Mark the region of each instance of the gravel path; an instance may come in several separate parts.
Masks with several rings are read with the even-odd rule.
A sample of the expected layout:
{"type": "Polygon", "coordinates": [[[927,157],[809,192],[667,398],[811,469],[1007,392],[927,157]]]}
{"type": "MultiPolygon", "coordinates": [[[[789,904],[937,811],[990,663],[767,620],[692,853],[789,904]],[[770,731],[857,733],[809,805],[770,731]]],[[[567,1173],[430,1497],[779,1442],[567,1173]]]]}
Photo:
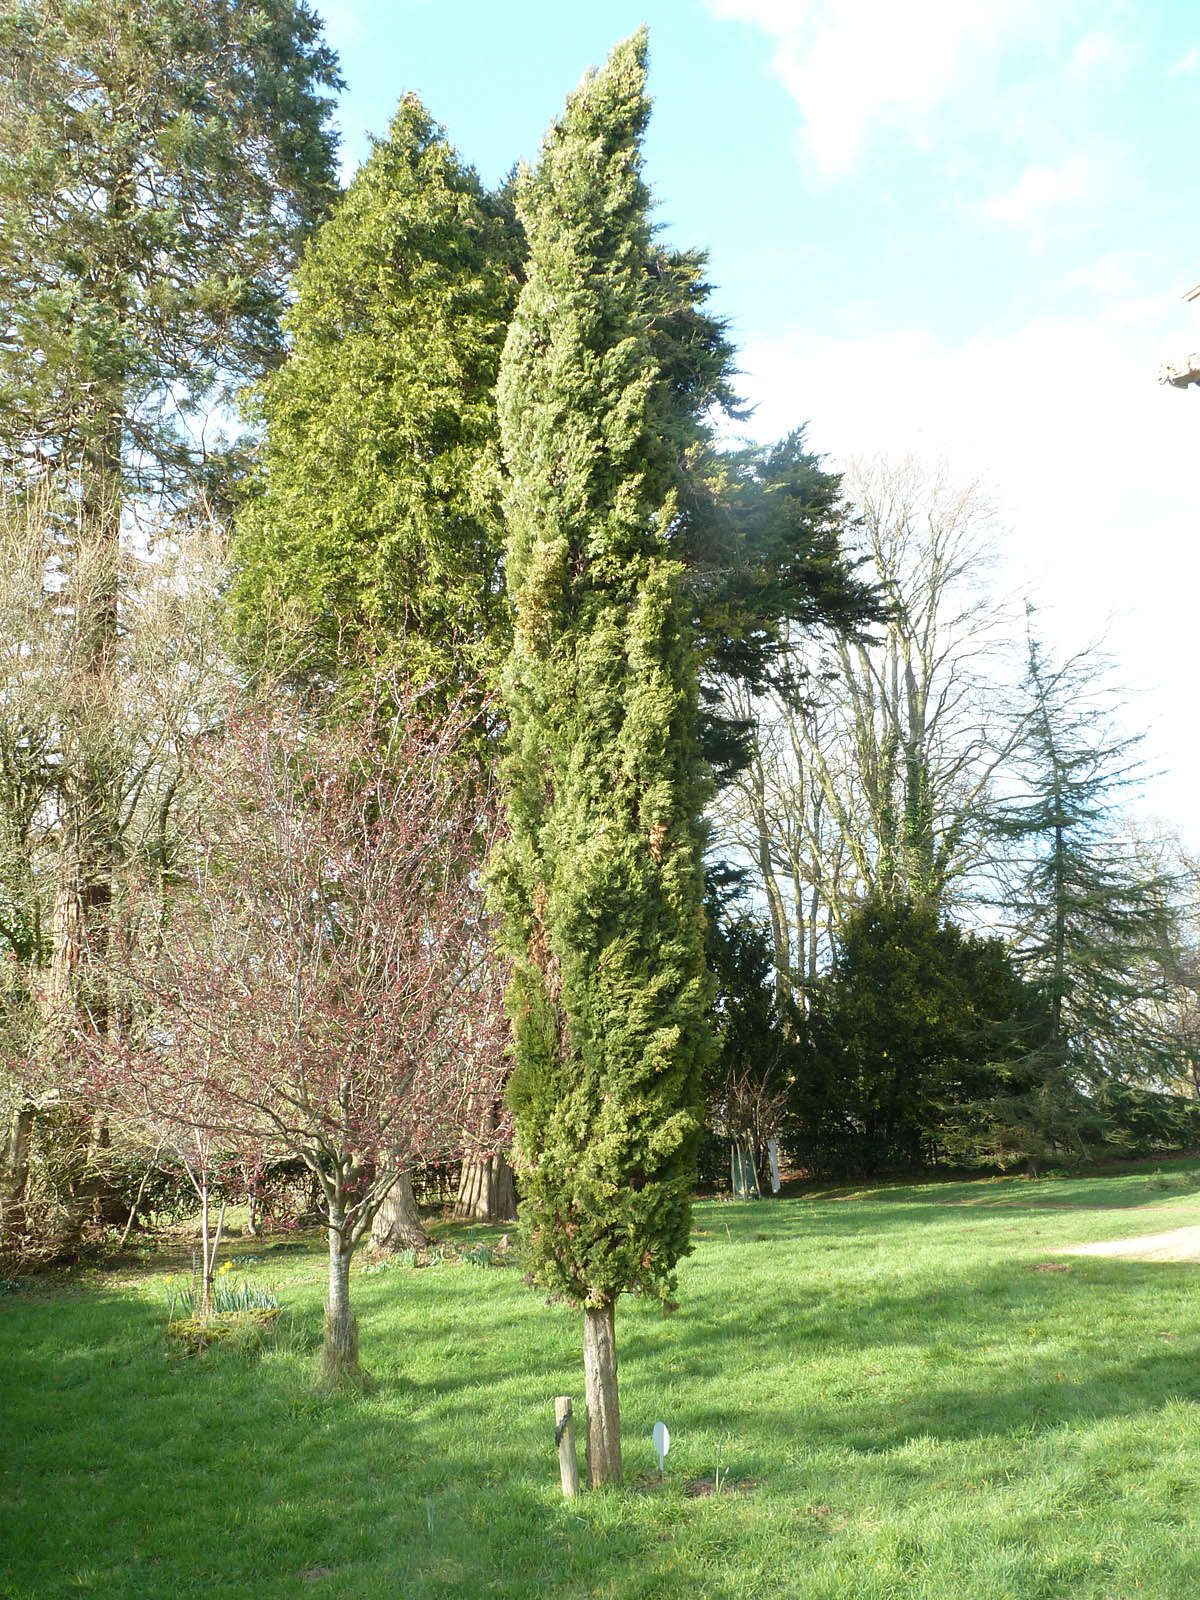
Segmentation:
{"type": "Polygon", "coordinates": [[[1200,1262],[1200,1225],[1191,1225],[1157,1233],[1116,1240],[1078,1245],[1058,1250],[1055,1254],[1086,1255],[1169,1262],[1200,1262]]]}

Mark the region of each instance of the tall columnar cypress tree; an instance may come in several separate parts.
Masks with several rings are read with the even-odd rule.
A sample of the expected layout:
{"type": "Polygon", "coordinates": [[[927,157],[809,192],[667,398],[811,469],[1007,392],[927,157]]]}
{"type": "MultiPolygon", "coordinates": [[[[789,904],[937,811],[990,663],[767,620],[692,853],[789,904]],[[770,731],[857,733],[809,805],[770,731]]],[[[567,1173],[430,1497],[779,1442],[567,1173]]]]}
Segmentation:
{"type": "Polygon", "coordinates": [[[287,318],[291,355],[260,391],[260,411],[266,427],[258,489],[238,523],[235,616],[250,652],[276,647],[289,615],[300,633],[308,665],[324,672],[352,670],[366,631],[372,646],[386,640],[410,673],[459,683],[487,678],[507,649],[509,628],[500,570],[503,540],[495,387],[507,326],[519,289],[520,230],[504,197],[488,195],[414,95],[406,97],[336,211],[315,236],[294,279],[295,302],[287,318]]]}
{"type": "Polygon", "coordinates": [[[687,632],[674,481],[677,450],[687,431],[677,392],[655,357],[653,251],[639,147],[648,114],[643,31],[616,48],[604,71],[586,77],[546,139],[537,170],[522,175],[518,199],[529,242],[528,274],[506,344],[498,393],[501,436],[510,472],[507,579],[515,613],[515,637],[505,679],[511,730],[505,774],[512,838],[494,873],[515,966],[511,995],[517,1057],[510,1092],[523,1171],[524,1218],[536,1280],[584,1307],[589,1477],[594,1484],[621,1475],[613,1308],[623,1290],[669,1296],[677,1260],[688,1248],[689,1202],[708,1053],[700,814],[706,783],[698,754],[696,664],[687,632]]]}

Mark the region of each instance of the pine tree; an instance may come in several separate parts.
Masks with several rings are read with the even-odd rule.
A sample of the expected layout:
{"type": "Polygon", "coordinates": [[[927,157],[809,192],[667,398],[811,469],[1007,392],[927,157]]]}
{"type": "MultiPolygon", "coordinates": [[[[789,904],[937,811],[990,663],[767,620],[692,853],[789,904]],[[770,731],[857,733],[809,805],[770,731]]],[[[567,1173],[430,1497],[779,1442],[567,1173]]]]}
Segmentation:
{"type": "Polygon", "coordinates": [[[506,196],[489,196],[415,96],[407,96],[333,215],[314,239],[294,280],[295,302],[288,315],[290,358],[260,391],[258,410],[267,427],[256,494],[239,521],[235,614],[244,645],[255,655],[278,647],[280,631],[296,633],[307,671],[352,673],[364,647],[402,659],[407,676],[475,687],[493,677],[511,636],[500,569],[503,546],[500,464],[494,390],[508,322],[518,293],[522,239],[506,196]]]}
{"type": "Polygon", "coordinates": [[[1036,997],[1026,1029],[1028,1052],[1011,1090],[995,1107],[1010,1149],[1035,1163],[1060,1151],[1081,1150],[1103,1127],[1102,1107],[1105,1084],[1153,1080],[1173,1069],[1173,1056],[1149,1006],[1164,990],[1175,941],[1170,877],[1144,862],[1119,831],[1121,797],[1141,780],[1135,754],[1139,738],[1113,733],[1096,663],[1082,656],[1056,668],[1031,632],[1028,645],[1022,786],[998,816],[999,831],[1011,844],[1019,875],[1010,910],[1019,927],[1018,962],[1036,997]]]}
{"type": "MultiPolygon", "coordinates": [[[[15,0],[0,11],[0,489],[53,497],[50,535],[63,580],[88,600],[62,620],[79,646],[80,669],[63,695],[57,743],[59,864],[47,987],[52,1001],[68,1005],[80,993],[86,948],[102,956],[121,827],[112,702],[120,671],[122,529],[145,504],[225,491],[231,460],[214,422],[237,385],[260,374],[282,354],[279,321],[286,281],[303,237],[335,195],[327,91],[340,86],[335,57],[322,41],[319,19],[301,0],[15,0]]],[[[89,996],[94,1016],[103,1012],[104,993],[89,996]]]]}
{"type": "MultiPolygon", "coordinates": [[[[771,691],[792,707],[811,702],[811,674],[798,657],[797,642],[818,627],[845,643],[857,639],[865,626],[885,620],[877,589],[856,573],[863,562],[847,558],[845,543],[849,514],[840,475],[827,471],[807,444],[802,426],[774,444],[718,450],[710,433],[684,457],[679,494],[685,509],[693,636],[701,659],[702,741],[719,785],[727,783],[751,764],[756,738],[755,722],[737,717],[732,706],[771,691]]],[[[726,362],[716,374],[704,408],[713,417],[721,407],[738,416],[729,388],[732,353],[721,340],[726,362]]],[[[715,351],[721,325],[712,324],[706,337],[694,342],[715,351]]]]}
{"type": "Polygon", "coordinates": [[[674,483],[679,452],[696,426],[657,359],[652,330],[657,298],[640,145],[647,118],[644,33],[617,47],[604,70],[585,78],[545,141],[538,168],[520,179],[519,206],[529,240],[528,276],[506,344],[498,394],[502,439],[511,475],[507,578],[515,612],[515,637],[505,681],[511,732],[505,775],[512,836],[494,871],[515,968],[510,998],[517,1058],[510,1090],[522,1167],[523,1215],[534,1278],[584,1308],[589,1480],[598,1483],[621,1475],[614,1308],[625,1290],[670,1296],[677,1261],[688,1248],[689,1201],[708,1053],[700,813],[706,787],[698,754],[696,665],[687,636],[674,483]]]}
{"type": "Polygon", "coordinates": [[[240,384],[282,355],[279,322],[286,280],[303,237],[335,197],[329,91],[340,86],[335,57],[322,41],[320,20],[302,0],[205,0],[17,0],[0,15],[0,461],[6,477],[53,471],[93,528],[110,531],[130,495],[213,482],[218,443],[210,414],[240,384]]]}
{"type": "Polygon", "coordinates": [[[300,0],[259,0],[253,5],[162,0],[19,0],[0,17],[0,476],[11,489],[38,480],[61,498],[58,560],[91,573],[90,602],[71,624],[90,652],[93,668],[65,710],[63,876],[55,935],[58,977],[73,967],[85,936],[98,937],[109,900],[114,830],[100,721],[119,627],[119,538],[132,506],[147,496],[213,486],[221,477],[206,418],[240,381],[256,376],[281,353],[279,319],[286,279],[304,234],[335,193],[326,91],[340,83],[317,18],[300,0]]]}

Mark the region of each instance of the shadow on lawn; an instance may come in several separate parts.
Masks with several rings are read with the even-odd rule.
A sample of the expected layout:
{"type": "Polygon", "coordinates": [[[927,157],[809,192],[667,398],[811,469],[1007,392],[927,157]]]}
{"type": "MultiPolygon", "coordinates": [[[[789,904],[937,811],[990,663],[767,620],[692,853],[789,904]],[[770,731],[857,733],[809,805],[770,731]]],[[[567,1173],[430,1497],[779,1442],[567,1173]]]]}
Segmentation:
{"type": "MultiPolygon", "coordinates": [[[[744,1320],[710,1300],[697,1307],[681,1352],[686,1359],[686,1381],[699,1389],[686,1423],[712,1432],[735,1427],[750,1454],[750,1471],[763,1471],[784,1442],[810,1450],[830,1445],[868,1454],[891,1450],[917,1437],[941,1440],[1018,1439],[1072,1424],[1146,1413],[1174,1399],[1200,1403],[1200,1331],[1189,1308],[1197,1277],[1193,1265],[1102,1260],[1073,1264],[1069,1272],[1033,1273],[1027,1263],[1014,1262],[943,1273],[937,1283],[907,1292],[841,1292],[834,1301],[807,1286],[791,1302],[744,1304],[744,1320]],[[1140,1291],[1147,1307],[1178,1297],[1151,1317],[1089,1342],[1085,1330],[1100,1328],[1115,1298],[1140,1291]],[[723,1378],[734,1366],[762,1374],[763,1400],[734,1418],[718,1397],[723,1378]],[[854,1355],[816,1385],[803,1382],[805,1360],[819,1361],[831,1351],[854,1355]],[[798,1381],[790,1404],[780,1348],[792,1351],[798,1381]],[[1180,1318],[1182,1304],[1184,1328],[1162,1326],[1180,1318]],[[1074,1330],[1065,1350],[1055,1343],[1074,1330]]],[[[644,1326],[628,1333],[623,1345],[627,1365],[660,1361],[659,1339],[644,1326]]]]}
{"type": "MultiPolygon", "coordinates": [[[[908,1285],[822,1285],[807,1278],[758,1286],[749,1271],[735,1300],[722,1288],[684,1285],[682,1312],[665,1322],[649,1307],[624,1301],[617,1330],[624,1392],[642,1409],[655,1391],[670,1390],[680,1433],[737,1431],[760,1473],[785,1437],[807,1449],[837,1443],[857,1451],[876,1452],[924,1435],[946,1440],[1027,1436],[1031,1430],[1135,1414],[1175,1399],[1200,1401],[1200,1328],[1162,1329],[1179,1312],[1169,1306],[1090,1343],[1078,1331],[1102,1327],[1113,1302],[1140,1292],[1146,1308],[1157,1306],[1168,1286],[1190,1301],[1197,1269],[1187,1265],[1099,1259],[1073,1262],[1068,1271],[1036,1272],[1021,1258],[946,1268],[908,1285]],[[832,1388],[805,1386],[806,1365],[834,1352],[849,1358],[832,1388]],[[745,1401],[745,1373],[761,1379],[762,1402],[745,1401]],[[742,1385],[735,1400],[717,1399],[727,1382],[742,1385]]],[[[467,1418],[478,1405],[478,1394],[494,1389],[520,1391],[522,1406],[581,1389],[576,1322],[561,1311],[563,1362],[531,1374],[520,1369],[530,1330],[529,1310],[518,1304],[506,1315],[493,1305],[488,1314],[489,1347],[455,1344],[456,1384],[414,1382],[413,1397],[445,1418],[467,1418]]],[[[452,1333],[457,1324],[448,1318],[438,1330],[452,1333]]]]}
{"type": "Polygon", "coordinates": [[[1200,1167],[1191,1159],[1165,1163],[1165,1169],[1140,1167],[1136,1170],[1061,1178],[996,1177],[983,1179],[867,1183],[859,1186],[814,1189],[789,1196],[801,1204],[852,1203],[874,1207],[915,1206],[926,1210],[942,1206],[965,1207],[984,1210],[1087,1210],[1104,1211],[1134,1209],[1171,1200],[1200,1199],[1200,1167]]]}
{"type": "MultiPolygon", "coordinates": [[[[809,1450],[831,1446],[874,1454],[922,1436],[950,1440],[1028,1437],[1032,1431],[1141,1413],[1176,1399],[1200,1402],[1200,1328],[1163,1329],[1192,1298],[1196,1268],[1184,1265],[1100,1259],[1073,1262],[1067,1271],[1037,1273],[1022,1259],[947,1267],[939,1262],[937,1274],[885,1285],[757,1284],[749,1271],[733,1300],[723,1286],[684,1285],[682,1312],[665,1322],[649,1307],[625,1301],[617,1325],[625,1411],[642,1425],[641,1411],[669,1403],[654,1397],[668,1391],[679,1437],[736,1432],[754,1475],[766,1473],[783,1443],[809,1450]],[[1136,1315],[1089,1343],[1080,1330],[1103,1328],[1114,1303],[1137,1293],[1150,1314],[1139,1324],[1136,1315]],[[841,1372],[816,1384],[806,1381],[808,1365],[832,1354],[842,1357],[841,1372]]],[[[487,1346],[463,1335],[453,1344],[454,1378],[412,1382],[414,1402],[444,1422],[466,1424],[488,1393],[512,1396],[514,1439],[525,1436],[535,1472],[548,1470],[529,1431],[528,1410],[548,1407],[552,1393],[574,1393],[582,1411],[577,1321],[560,1309],[559,1359],[531,1371],[521,1358],[530,1345],[531,1319],[551,1315],[535,1303],[489,1308],[487,1346]]],[[[430,1303],[430,1332],[453,1335],[462,1323],[430,1303]]]]}
{"type": "MultiPolygon", "coordinates": [[[[1000,1229],[1006,1224],[1041,1224],[1076,1213],[1083,1215],[1150,1211],[1194,1201],[1196,1222],[1200,1224],[1200,1188],[1145,1194],[1118,1203],[1096,1204],[1083,1192],[1077,1202],[999,1198],[993,1201],[926,1199],[907,1190],[893,1196],[882,1193],[846,1206],[818,1203],[770,1201],[710,1204],[696,1211],[692,1245],[698,1245],[706,1238],[746,1245],[759,1243],[867,1240],[886,1243],[891,1235],[912,1238],[913,1229],[937,1228],[948,1232],[985,1228],[1000,1229]]],[[[1142,1220],[1137,1232],[1154,1231],[1142,1220]]],[[[1167,1225],[1179,1226],[1177,1218],[1167,1225]]]]}
{"type": "MultiPolygon", "coordinates": [[[[747,1593],[735,1559],[741,1506],[686,1502],[679,1493],[589,1497],[574,1509],[558,1501],[549,1409],[554,1393],[582,1393],[577,1318],[547,1311],[514,1272],[452,1267],[355,1281],[365,1363],[382,1381],[369,1401],[316,1395],[310,1362],[320,1326],[316,1284],[307,1287],[298,1340],[259,1357],[217,1352],[193,1361],[165,1353],[163,1306],[106,1290],[56,1299],[16,1296],[0,1305],[1,1517],[13,1600],[71,1595],[211,1596],[414,1597],[600,1595],[629,1600],[697,1593],[719,1600],[747,1593]],[[684,1547],[693,1528],[703,1527],[704,1569],[684,1547]]],[[[1200,1399],[1200,1339],[1188,1325],[1168,1344],[1159,1335],[1196,1283],[1193,1267],[1087,1258],[1064,1272],[1033,1274],[1024,1260],[899,1258],[886,1279],[822,1283],[801,1256],[793,1274],[771,1243],[905,1237],[935,1219],[914,1193],[864,1212],[764,1206],[702,1208],[699,1226],[742,1249],[716,1278],[702,1257],[685,1269],[682,1313],[665,1322],[648,1306],[625,1302],[618,1322],[629,1475],[639,1471],[651,1420],[668,1409],[680,1470],[715,1438],[729,1436],[734,1474],[762,1479],[761,1496],[803,1499],[806,1474],[787,1461],[817,1460],[827,1475],[851,1452],[880,1481],[920,1469],[891,1455],[912,1440],[1018,1442],[1037,1433],[1151,1411],[1174,1399],[1200,1399]],[[1069,1356],[1040,1356],[1044,1334],[1092,1327],[1104,1336],[1070,1342],[1069,1356]],[[1131,1302],[1118,1330],[1112,1307],[1131,1302]]]]}
{"type": "MultiPolygon", "coordinates": [[[[683,1582],[672,1544],[671,1519],[699,1514],[687,1501],[601,1495],[572,1510],[559,1499],[550,1428],[528,1402],[546,1386],[545,1372],[524,1376],[525,1402],[508,1420],[476,1404],[473,1426],[446,1431],[447,1415],[431,1385],[411,1384],[392,1369],[374,1400],[316,1394],[309,1362],[215,1351],[193,1360],[164,1353],[162,1311],[154,1305],[102,1292],[72,1301],[69,1323],[61,1303],[14,1299],[0,1319],[5,1437],[0,1460],[0,1524],[4,1526],[6,1600],[46,1600],[61,1595],[180,1597],[210,1595],[382,1597],[586,1595],[597,1583],[618,1600],[675,1596],[683,1582]]],[[[444,1375],[461,1386],[512,1375],[515,1341],[505,1361],[444,1375]]],[[[706,1569],[704,1594],[718,1600],[743,1592],[706,1569]]],[[[514,1340],[528,1316],[500,1319],[514,1340]]],[[[386,1354],[372,1335],[366,1360],[386,1354]]]]}

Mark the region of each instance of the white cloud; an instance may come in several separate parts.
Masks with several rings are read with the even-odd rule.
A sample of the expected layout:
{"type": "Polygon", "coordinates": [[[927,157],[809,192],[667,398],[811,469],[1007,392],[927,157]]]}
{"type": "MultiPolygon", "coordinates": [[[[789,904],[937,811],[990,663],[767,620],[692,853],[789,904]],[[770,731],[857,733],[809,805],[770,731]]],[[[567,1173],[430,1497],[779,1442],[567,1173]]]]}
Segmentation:
{"type": "Polygon", "coordinates": [[[823,176],[840,175],[852,165],[874,124],[880,121],[917,123],[950,93],[966,60],[1037,12],[1032,0],[849,0],[707,0],[713,15],[760,27],[776,41],[772,68],[796,101],[802,116],[806,141],[823,176]]]}
{"type": "Polygon", "coordinates": [[[1168,77],[1186,76],[1194,74],[1200,71],[1200,48],[1191,48],[1168,69],[1168,77]]]}
{"type": "Polygon", "coordinates": [[[1069,288],[1082,290],[1104,300],[1126,298],[1134,293],[1137,276],[1133,257],[1123,252],[1112,252],[1094,261],[1070,270],[1063,280],[1069,288]]]}
{"type": "Polygon", "coordinates": [[[1065,207],[1076,206],[1096,198],[1100,192],[1101,176],[1099,164],[1087,157],[1070,157],[1057,166],[1031,165],[1026,168],[1013,186],[984,203],[982,211],[989,221],[1036,233],[1065,207]]]}
{"type": "Polygon", "coordinates": [[[1126,52],[1120,40],[1115,34],[1100,28],[1089,30],[1078,42],[1067,63],[1068,75],[1078,79],[1084,79],[1099,73],[1120,67],[1124,60],[1126,52]]]}
{"type": "Polygon", "coordinates": [[[954,473],[983,479],[1012,529],[1006,550],[1010,578],[1045,606],[1061,648],[1076,649],[1094,639],[1112,617],[1111,645],[1125,683],[1147,688],[1137,708],[1149,733],[1147,752],[1151,766],[1169,770],[1151,798],[1157,810],[1196,830],[1194,796],[1200,785],[1200,752],[1195,741],[1195,595],[1200,578],[1200,509],[1194,467],[1200,432],[1200,394],[1164,388],[1156,382],[1158,366],[1179,341],[1178,303],[1169,295],[1153,315],[1146,299],[1115,302],[1098,319],[1061,319],[951,345],[918,328],[871,338],[840,339],[799,334],[746,349],[741,391],[760,405],[752,426],[759,437],[775,437],[811,417],[810,444],[838,461],[879,451],[947,458],[954,473]]]}

